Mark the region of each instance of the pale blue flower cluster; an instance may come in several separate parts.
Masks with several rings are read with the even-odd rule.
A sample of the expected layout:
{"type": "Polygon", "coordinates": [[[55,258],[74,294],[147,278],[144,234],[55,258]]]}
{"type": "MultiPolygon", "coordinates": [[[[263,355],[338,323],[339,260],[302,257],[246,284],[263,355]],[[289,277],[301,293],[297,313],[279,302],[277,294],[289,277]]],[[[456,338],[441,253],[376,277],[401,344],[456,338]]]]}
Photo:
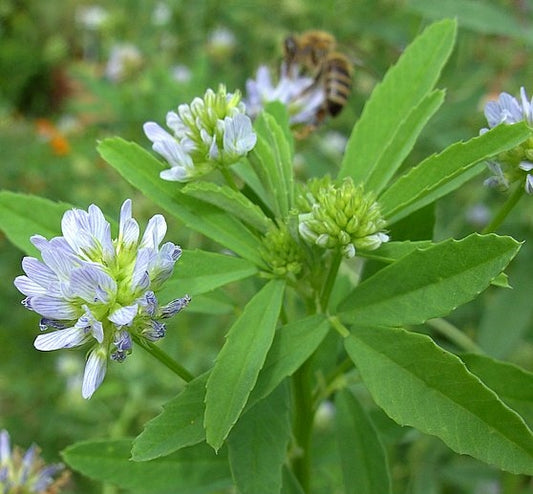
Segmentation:
{"type": "Polygon", "coordinates": [[[265,66],[260,66],[254,79],[249,79],[246,83],[247,96],[246,105],[248,113],[253,119],[262,111],[267,103],[278,100],[288,108],[290,125],[297,125],[301,124],[310,125],[316,124],[317,115],[324,104],[325,94],[322,85],[316,84],[312,77],[302,75],[294,70],[288,71],[285,64],[282,64],[280,77],[276,85],[273,84],[269,69],[265,66]]]}
{"type": "Polygon", "coordinates": [[[64,470],[64,464],[54,464],[46,466],[40,456],[37,446],[33,444],[23,455],[17,446],[12,451],[11,447],[9,433],[5,430],[0,430],[0,491],[2,494],[21,493],[34,493],[59,492],[58,489],[63,486],[68,477],[66,472],[58,478],[54,479],[56,475],[64,470]]]}
{"type": "MultiPolygon", "coordinates": [[[[533,174],[528,172],[533,171],[533,143],[529,140],[509,153],[505,153],[497,157],[497,161],[488,161],[489,169],[495,174],[484,183],[487,185],[504,189],[508,188],[510,182],[521,178],[525,172],[524,189],[529,194],[533,194],[533,174]],[[506,170],[501,169],[503,164],[506,170]]],[[[483,134],[491,128],[501,124],[512,124],[524,121],[533,126],[533,99],[529,100],[525,88],[521,86],[520,93],[520,101],[509,94],[504,92],[500,93],[497,101],[491,101],[486,104],[484,111],[489,127],[481,129],[480,133],[483,134]]]]}
{"type": "Polygon", "coordinates": [[[209,88],[203,98],[195,98],[190,105],[184,103],[178,107],[177,112],[172,111],[167,113],[166,120],[167,127],[172,130],[172,135],[154,122],[146,122],[143,128],[146,135],[153,143],[152,148],[166,160],[171,168],[160,173],[161,178],[171,181],[185,182],[210,172],[214,169],[230,166],[254,148],[257,138],[250,119],[245,113],[245,107],[239,93],[227,93],[225,87],[221,85],[216,93],[209,88]]]}
{"type": "Polygon", "coordinates": [[[82,397],[89,398],[99,386],[105,376],[108,358],[121,362],[131,352],[133,336],[153,341],[165,336],[165,326],[162,320],[173,316],[189,303],[188,295],[160,308],[154,293],[172,273],[174,265],[181,255],[181,249],[169,241],[159,247],[167,228],[163,216],[157,214],[151,218],[141,239],[139,226],[131,213],[131,200],[127,199],[121,207],[118,237],[112,241],[110,225],[97,205],[91,205],[87,211],[72,208],[64,214],[61,224],[63,236],[48,240],[38,234],[30,238],[41,254],[42,261],[32,257],[25,257],[21,263],[26,275],[16,277],[15,285],[26,297],[23,301],[24,306],[42,316],[40,324],[41,330],[54,330],[40,335],[35,340],[35,348],[45,351],[74,347],[91,342],[92,347],[88,355],[82,386],[82,397]]]}

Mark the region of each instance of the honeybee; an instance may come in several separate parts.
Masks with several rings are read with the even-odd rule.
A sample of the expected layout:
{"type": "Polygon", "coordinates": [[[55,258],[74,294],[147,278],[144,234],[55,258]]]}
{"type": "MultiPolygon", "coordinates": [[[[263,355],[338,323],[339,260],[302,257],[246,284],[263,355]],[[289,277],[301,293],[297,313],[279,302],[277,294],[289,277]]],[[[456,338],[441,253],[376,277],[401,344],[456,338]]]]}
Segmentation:
{"type": "Polygon", "coordinates": [[[317,124],[321,123],[328,115],[337,116],[346,105],[350,93],[352,81],[352,64],[346,56],[336,50],[336,41],[333,35],[324,31],[316,30],[310,30],[298,35],[292,35],[287,37],[284,42],[284,60],[287,72],[293,75],[310,75],[314,80],[307,90],[314,90],[318,85],[322,85],[324,92],[324,102],[317,112],[316,117],[317,124]]]}

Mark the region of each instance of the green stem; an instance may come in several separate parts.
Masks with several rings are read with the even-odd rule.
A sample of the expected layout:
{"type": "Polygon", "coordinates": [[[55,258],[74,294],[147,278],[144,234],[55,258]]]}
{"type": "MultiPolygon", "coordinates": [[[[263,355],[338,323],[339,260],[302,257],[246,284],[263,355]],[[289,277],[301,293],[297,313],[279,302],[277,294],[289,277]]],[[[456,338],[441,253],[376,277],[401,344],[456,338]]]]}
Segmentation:
{"type": "Polygon", "coordinates": [[[331,263],[328,274],[320,295],[320,307],[322,311],[327,311],[327,308],[336,277],[342,260],[342,253],[338,249],[334,254],[331,263]]]}
{"type": "Polygon", "coordinates": [[[153,343],[136,335],[132,335],[134,341],[145,350],[153,356],[169,369],[185,381],[189,382],[194,379],[194,375],[191,373],[153,343]]]}
{"type": "Polygon", "coordinates": [[[514,191],[508,198],[498,213],[494,217],[492,220],[482,231],[483,234],[494,232],[500,225],[519,201],[524,194],[522,186],[518,185],[514,191]]]}
{"type": "Polygon", "coordinates": [[[460,349],[466,351],[481,354],[485,352],[459,329],[444,319],[440,318],[427,320],[425,323],[433,328],[443,336],[454,344],[460,349]]]}
{"type": "Polygon", "coordinates": [[[295,412],[294,419],[294,436],[298,447],[298,451],[293,461],[293,471],[305,493],[310,492],[310,477],[311,471],[310,452],[310,448],[313,419],[313,402],[311,390],[311,364],[308,359],[293,376],[293,386],[294,408],[295,412]]]}
{"type": "Polygon", "coordinates": [[[237,191],[239,190],[234,180],[233,176],[228,168],[223,166],[223,167],[219,168],[228,186],[232,188],[233,190],[237,191]]]}

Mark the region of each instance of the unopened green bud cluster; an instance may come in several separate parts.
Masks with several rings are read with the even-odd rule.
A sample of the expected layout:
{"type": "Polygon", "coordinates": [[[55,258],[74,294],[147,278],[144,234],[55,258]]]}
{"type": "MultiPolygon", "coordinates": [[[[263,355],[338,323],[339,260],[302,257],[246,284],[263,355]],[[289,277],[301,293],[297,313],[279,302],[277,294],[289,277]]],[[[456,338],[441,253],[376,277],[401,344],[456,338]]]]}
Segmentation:
{"type": "Polygon", "coordinates": [[[532,168],[525,167],[525,163],[533,163],[533,138],[530,137],[519,145],[510,150],[501,153],[497,155],[496,160],[501,166],[504,174],[509,183],[519,180],[523,181],[528,172],[532,168]]]}
{"type": "Polygon", "coordinates": [[[326,249],[339,249],[345,257],[350,258],[354,256],[357,250],[375,250],[384,242],[388,241],[389,237],[384,231],[386,223],[381,214],[379,205],[371,193],[365,193],[362,185],[355,185],[350,177],[345,178],[339,185],[335,185],[328,176],[318,179],[312,179],[303,187],[297,200],[297,205],[300,211],[298,219],[300,235],[308,242],[326,249]]]}
{"type": "Polygon", "coordinates": [[[302,270],[303,258],[301,248],[291,235],[288,226],[283,222],[279,227],[273,223],[263,239],[263,244],[261,250],[262,257],[269,267],[274,275],[282,277],[292,274],[297,275],[302,270]]]}

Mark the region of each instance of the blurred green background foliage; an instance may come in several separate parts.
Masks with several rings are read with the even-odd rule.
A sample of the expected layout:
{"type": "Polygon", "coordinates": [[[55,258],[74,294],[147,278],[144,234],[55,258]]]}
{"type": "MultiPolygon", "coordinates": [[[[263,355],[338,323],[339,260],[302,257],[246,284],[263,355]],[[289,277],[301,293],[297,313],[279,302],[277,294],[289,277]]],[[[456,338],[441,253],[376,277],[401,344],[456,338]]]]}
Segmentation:
{"type": "MultiPolygon", "coordinates": [[[[231,92],[238,89],[245,93],[245,83],[263,63],[276,70],[282,57],[282,41],[289,33],[321,28],[335,34],[341,50],[355,62],[354,88],[345,111],[305,140],[297,142],[297,168],[301,177],[323,174],[339,166],[342,146],[373,88],[409,42],[430,22],[441,17],[457,17],[460,27],[456,48],[439,85],[447,90],[446,103],[426,129],[409,160],[411,164],[457,140],[465,140],[478,134],[484,125],[483,104],[503,90],[517,96],[520,86],[533,93],[533,0],[439,0],[326,0],[319,2],[300,0],[200,0],[196,1],[124,0],[96,3],[73,0],[0,0],[0,148],[2,156],[1,188],[39,195],[85,208],[93,201],[115,220],[124,198],[133,198],[135,217],[146,219],[159,211],[127,184],[95,153],[97,141],[116,134],[150,148],[141,126],[148,120],[164,122],[166,112],[224,82],[231,92]]],[[[78,440],[139,434],[143,423],[160,411],[160,406],[183,386],[167,369],[154,367],[140,349],[121,365],[111,365],[102,389],[88,402],[81,399],[79,378],[85,359],[82,351],[42,353],[32,347],[38,328],[38,317],[24,309],[12,281],[21,271],[21,254],[0,233],[0,276],[3,281],[0,302],[0,428],[9,429],[13,442],[24,447],[37,441],[47,461],[57,461],[62,448],[78,440]]],[[[453,314],[453,322],[474,337],[488,354],[513,361],[533,371],[531,280],[533,257],[527,242],[508,272],[513,291],[493,289],[453,314]]],[[[490,492],[491,482],[502,474],[476,461],[451,455],[435,438],[414,438],[377,411],[377,420],[388,445],[405,435],[402,446],[390,452],[397,492],[455,493],[490,492]],[[439,485],[424,484],[428,471],[437,468],[439,485]]],[[[212,306],[213,315],[188,310],[170,323],[164,348],[196,373],[209,368],[223,340],[226,324],[247,300],[247,281],[217,293],[221,308],[212,306]]],[[[436,206],[434,238],[459,237],[483,227],[505,196],[482,186],[483,177],[478,177],[436,206]]],[[[526,197],[500,231],[521,240],[533,241],[532,198],[526,197]]],[[[166,238],[186,248],[218,249],[171,220],[166,238]]],[[[330,426],[326,409],[315,443],[320,454],[328,456],[330,426]]],[[[102,487],[74,475],[71,492],[102,492],[102,487]]],[[[317,465],[324,481],[315,491],[330,494],[328,476],[341,474],[317,465]]],[[[508,483],[516,481],[504,474],[508,483]]],[[[118,492],[107,486],[105,492],[118,492]]]]}

